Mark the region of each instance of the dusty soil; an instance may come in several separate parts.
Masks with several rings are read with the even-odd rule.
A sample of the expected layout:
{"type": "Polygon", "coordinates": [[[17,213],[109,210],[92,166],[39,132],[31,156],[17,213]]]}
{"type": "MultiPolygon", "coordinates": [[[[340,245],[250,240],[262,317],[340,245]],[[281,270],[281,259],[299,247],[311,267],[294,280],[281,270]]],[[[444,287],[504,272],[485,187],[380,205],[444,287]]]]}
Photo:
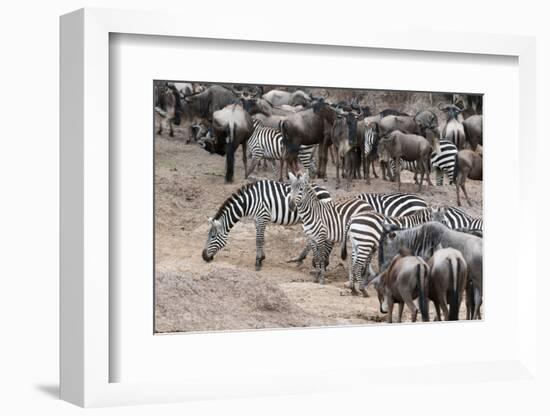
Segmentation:
{"type": "MultiPolygon", "coordinates": [[[[255,272],[255,226],[249,218],[236,225],[230,234],[227,246],[207,265],[200,256],[207,237],[207,218],[214,215],[221,203],[245,182],[241,151],[237,152],[235,168],[235,183],[224,184],[224,157],[211,155],[195,144],[184,144],[184,130],[177,128],[175,138],[156,135],[155,140],[156,279],[155,284],[156,305],[155,314],[156,332],[170,332],[354,324],[368,324],[384,321],[374,290],[369,287],[369,298],[348,296],[345,286],[348,264],[339,259],[337,250],[332,254],[327,275],[327,283],[323,286],[311,282],[309,257],[302,265],[290,264],[286,261],[297,255],[305,243],[301,226],[285,227],[270,224],[266,231],[265,258],[261,272],[255,272]]],[[[363,180],[354,180],[350,192],[335,188],[335,168],[329,161],[328,172],[329,181],[321,184],[327,188],[335,199],[363,192],[391,192],[397,190],[397,184],[373,178],[369,187],[363,180]]],[[[420,195],[429,202],[456,205],[455,187],[447,185],[424,188],[420,195]]],[[[467,188],[474,203],[473,207],[462,207],[471,215],[482,216],[482,182],[468,181],[467,188]]],[[[416,189],[411,172],[402,172],[402,191],[415,193],[416,189]]],[[[274,179],[270,170],[255,172],[256,176],[274,179]]],[[[405,307],[404,321],[410,320],[410,315],[405,307]]],[[[460,318],[465,316],[464,305],[460,318]]]]}

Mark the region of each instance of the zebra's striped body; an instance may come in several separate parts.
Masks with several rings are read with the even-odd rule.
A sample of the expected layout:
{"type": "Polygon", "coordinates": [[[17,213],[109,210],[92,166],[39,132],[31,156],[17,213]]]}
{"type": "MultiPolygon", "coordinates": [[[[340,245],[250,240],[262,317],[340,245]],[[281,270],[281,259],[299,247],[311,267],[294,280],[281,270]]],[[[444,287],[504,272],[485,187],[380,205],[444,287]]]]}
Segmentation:
{"type": "MultiPolygon", "coordinates": [[[[262,180],[243,186],[223,203],[214,217],[209,219],[210,227],[208,236],[203,255],[204,261],[211,261],[218,251],[224,247],[227,241],[228,235],[233,226],[243,218],[250,217],[254,219],[256,224],[256,270],[261,269],[261,262],[266,258],[263,250],[265,229],[269,222],[285,226],[299,223],[299,217],[297,211],[289,207],[290,184],[267,180],[262,180]]],[[[315,185],[314,192],[319,201],[330,201],[330,195],[325,189],[315,185]]]]}
{"type": "Polygon", "coordinates": [[[477,218],[470,215],[458,208],[450,206],[445,208],[444,221],[441,221],[450,228],[454,230],[468,230],[479,233],[483,234],[483,218],[477,218]]]}
{"type": "MultiPolygon", "coordinates": [[[[372,165],[373,176],[377,177],[377,175],[374,166],[374,161],[378,159],[378,155],[377,151],[379,136],[378,138],[378,134],[372,126],[367,123],[365,127],[364,140],[364,150],[363,167],[365,179],[368,185],[370,182],[370,166],[372,165]]],[[[385,169],[381,168],[383,171],[383,176],[385,179],[385,169]]]]}
{"type": "MultiPolygon", "coordinates": [[[[437,185],[441,186],[444,182],[444,175],[447,176],[450,185],[453,184],[454,178],[454,171],[456,156],[458,150],[454,143],[449,140],[440,140],[440,153],[432,152],[431,157],[431,166],[435,168],[436,180],[437,185]]],[[[406,161],[402,159],[401,162],[401,169],[407,170],[415,173],[415,183],[416,181],[416,173],[420,170],[417,161],[406,161]]],[[[392,177],[395,176],[396,171],[395,162],[390,158],[389,166],[392,177]]]]}
{"type": "MultiPolygon", "coordinates": [[[[307,174],[297,178],[290,172],[289,174],[291,181],[291,201],[297,208],[306,235],[313,243],[315,274],[315,280],[324,283],[324,277],[326,266],[326,261],[334,243],[345,242],[348,235],[352,243],[352,264],[350,268],[350,283],[353,283],[359,279],[363,271],[369,264],[382,231],[382,223],[379,219],[379,215],[374,213],[369,205],[362,200],[354,198],[335,203],[331,201],[322,204],[316,196],[314,189],[308,181],[307,174]]],[[[351,284],[350,287],[355,294],[355,285],[351,284]]]]}
{"type": "Polygon", "coordinates": [[[402,193],[362,193],[355,197],[365,201],[377,212],[389,217],[403,217],[414,213],[427,207],[428,206],[424,199],[414,194],[402,193]]]}
{"type": "MultiPolygon", "coordinates": [[[[263,126],[258,120],[253,120],[254,130],[247,142],[249,150],[249,157],[253,160],[248,174],[251,174],[261,159],[266,159],[271,161],[273,170],[276,177],[280,177],[281,173],[276,163],[282,164],[286,154],[286,148],[282,143],[283,138],[281,132],[277,129],[270,127],[263,126]]],[[[305,169],[312,173],[316,171],[315,159],[314,155],[319,145],[315,144],[313,145],[301,145],[298,155],[298,159],[305,169]]]]}

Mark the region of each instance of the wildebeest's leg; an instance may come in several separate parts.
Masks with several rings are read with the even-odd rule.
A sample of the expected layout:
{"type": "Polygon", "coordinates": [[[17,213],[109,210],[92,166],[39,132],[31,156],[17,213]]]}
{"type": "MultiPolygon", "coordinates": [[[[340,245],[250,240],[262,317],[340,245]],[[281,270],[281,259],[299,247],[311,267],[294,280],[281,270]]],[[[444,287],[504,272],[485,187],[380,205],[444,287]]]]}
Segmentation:
{"type": "Polygon", "coordinates": [[[412,297],[411,293],[407,291],[402,293],[401,294],[403,300],[407,305],[409,309],[411,312],[411,316],[412,322],[416,322],[417,318],[418,309],[414,303],[412,297]]]}
{"type": "Polygon", "coordinates": [[[227,141],[226,144],[226,169],[225,182],[227,183],[231,183],[233,182],[235,155],[234,156],[235,150],[233,144],[231,141],[227,141]]]}
{"type": "Polygon", "coordinates": [[[263,216],[256,219],[256,248],[257,252],[256,253],[256,271],[259,271],[261,268],[262,262],[265,258],[265,254],[263,249],[264,245],[264,240],[265,230],[266,226],[270,219],[263,216]]]}
{"type": "Polygon", "coordinates": [[[441,321],[441,318],[440,303],[438,299],[433,302],[434,304],[435,309],[436,313],[435,318],[436,321],[441,321]]]}
{"type": "MultiPolygon", "coordinates": [[[[447,298],[446,294],[447,293],[441,292],[437,294],[438,298],[438,302],[440,306],[441,310],[442,308],[444,318],[446,321],[449,320],[449,310],[447,304],[447,298]]],[[[441,320],[441,316],[440,315],[439,320],[441,320]]],[[[452,285],[452,280],[451,283],[452,285]]]]}
{"type": "Polygon", "coordinates": [[[169,118],[169,122],[168,120],[170,130],[169,135],[170,137],[174,137],[173,127],[172,118],[169,118]]]}
{"type": "Polygon", "coordinates": [[[398,317],[397,322],[400,323],[402,322],[402,316],[404,308],[404,304],[403,302],[399,302],[398,305],[398,317]]]}
{"type": "Polygon", "coordinates": [[[467,313],[466,314],[466,318],[469,320],[473,319],[474,313],[474,294],[472,281],[468,277],[468,281],[466,287],[466,293],[465,300],[467,313]]]}
{"type": "Polygon", "coordinates": [[[372,168],[372,172],[374,177],[377,178],[379,177],[376,172],[375,168],[375,164],[373,159],[371,162],[372,168]]]}
{"type": "Polygon", "coordinates": [[[462,181],[462,176],[463,178],[462,172],[458,171],[460,172],[456,175],[455,182],[456,191],[457,199],[457,205],[460,206],[461,206],[460,195],[460,189],[459,191],[462,181]]]}
{"type": "Polygon", "coordinates": [[[246,140],[243,140],[242,145],[243,158],[243,162],[245,173],[245,178],[249,177],[248,176],[247,167],[247,144],[246,140]]]}
{"type": "MultiPolygon", "coordinates": [[[[336,164],[335,151],[334,144],[330,145],[329,145],[328,149],[329,149],[331,160],[333,164],[336,164]]],[[[336,154],[338,153],[336,150],[336,154]]]]}
{"type": "Polygon", "coordinates": [[[387,309],[387,321],[388,323],[392,323],[394,303],[393,297],[390,294],[389,297],[386,293],[385,299],[386,297],[387,309]]]}
{"type": "Polygon", "coordinates": [[[474,287],[473,291],[474,295],[474,306],[473,319],[481,319],[480,307],[482,302],[481,291],[478,287],[474,287]]]}
{"type": "Polygon", "coordinates": [[[433,186],[433,183],[431,182],[430,171],[430,157],[429,155],[423,160],[424,164],[424,169],[426,174],[428,185],[429,186],[433,186]]]}
{"type": "MultiPolygon", "coordinates": [[[[370,173],[369,173],[371,162],[370,158],[366,155],[365,154],[364,161],[364,176],[366,183],[366,184],[370,184],[370,173]]],[[[373,168],[374,170],[374,166],[373,164],[373,168]]]]}
{"type": "Polygon", "coordinates": [[[280,163],[279,181],[282,182],[283,182],[284,169],[285,163],[285,158],[283,157],[281,157],[280,162],[280,163]]]}
{"type": "Polygon", "coordinates": [[[401,183],[400,177],[401,169],[401,165],[399,162],[399,158],[394,158],[396,173],[398,185],[398,191],[400,191],[401,183]]]}
{"type": "Polygon", "coordinates": [[[465,196],[468,204],[470,205],[468,206],[472,206],[472,203],[467,193],[465,184],[466,182],[466,180],[465,177],[461,185],[461,189],[462,189],[465,196]]]}

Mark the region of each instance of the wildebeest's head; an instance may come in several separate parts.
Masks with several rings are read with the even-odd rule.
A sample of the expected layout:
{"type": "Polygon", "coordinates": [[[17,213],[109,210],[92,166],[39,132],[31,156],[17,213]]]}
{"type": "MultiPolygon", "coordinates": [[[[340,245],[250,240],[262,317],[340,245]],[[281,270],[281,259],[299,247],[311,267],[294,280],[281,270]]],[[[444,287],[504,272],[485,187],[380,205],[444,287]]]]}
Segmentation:
{"type": "Polygon", "coordinates": [[[303,174],[298,173],[298,176],[296,176],[290,172],[288,172],[290,180],[291,190],[289,198],[289,208],[295,210],[297,206],[301,205],[305,191],[309,181],[309,176],[307,172],[303,174]]]}
{"type": "Polygon", "coordinates": [[[392,158],[393,150],[395,143],[396,132],[392,132],[387,136],[379,140],[378,145],[378,153],[380,161],[384,162],[388,162],[392,158]]]}
{"type": "Polygon", "coordinates": [[[398,255],[401,248],[404,247],[401,243],[398,234],[400,230],[399,226],[393,224],[383,223],[383,232],[379,243],[378,250],[378,254],[379,266],[380,270],[384,270],[388,267],[391,260],[397,255],[398,255]]]}
{"type": "Polygon", "coordinates": [[[430,207],[431,211],[432,221],[438,222],[443,224],[447,226],[449,226],[448,222],[446,218],[447,208],[447,206],[443,205],[434,205],[430,207]]]}
{"type": "Polygon", "coordinates": [[[207,240],[204,248],[202,253],[202,257],[204,261],[208,262],[212,261],[215,255],[226,245],[229,232],[228,228],[218,219],[208,218],[209,228],[207,240]]]}
{"type": "Polygon", "coordinates": [[[453,104],[445,104],[441,103],[437,106],[441,111],[446,112],[448,116],[448,118],[452,118],[456,119],[458,116],[463,110],[463,109],[453,104]]]}

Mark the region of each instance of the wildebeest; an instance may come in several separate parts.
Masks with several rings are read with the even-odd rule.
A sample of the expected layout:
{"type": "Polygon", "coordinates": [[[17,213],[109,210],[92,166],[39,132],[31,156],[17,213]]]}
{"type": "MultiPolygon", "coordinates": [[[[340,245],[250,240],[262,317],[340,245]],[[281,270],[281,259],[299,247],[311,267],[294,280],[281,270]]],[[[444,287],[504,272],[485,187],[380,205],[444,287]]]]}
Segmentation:
{"type": "Polygon", "coordinates": [[[480,115],[472,115],[463,121],[462,124],[464,129],[465,137],[466,142],[468,143],[471,149],[475,151],[479,145],[483,145],[483,117],[480,115]]]}
{"type": "Polygon", "coordinates": [[[266,116],[285,116],[303,110],[304,106],[293,106],[287,105],[275,106],[268,101],[262,98],[248,98],[248,99],[242,99],[244,108],[252,115],[258,114],[262,114],[266,116]]]}
{"type": "Polygon", "coordinates": [[[457,231],[451,230],[444,225],[437,222],[429,222],[419,226],[407,229],[403,229],[391,224],[385,224],[378,248],[378,258],[381,271],[386,269],[393,258],[403,247],[409,249],[413,255],[420,256],[426,260],[432,256],[440,244],[442,248],[451,247],[461,252],[466,262],[468,271],[466,304],[468,319],[480,318],[480,308],[482,301],[483,246],[483,240],[475,236],[457,231]]]}
{"type": "Polygon", "coordinates": [[[483,159],[481,155],[469,149],[463,149],[458,152],[456,156],[454,181],[455,181],[457,200],[457,205],[461,207],[460,194],[460,188],[461,188],[466,198],[469,205],[472,206],[470,199],[467,194],[465,185],[466,179],[479,180],[483,180],[483,159]]]}
{"type": "Polygon", "coordinates": [[[336,187],[338,188],[340,184],[340,167],[342,166],[344,172],[347,179],[347,189],[349,190],[354,171],[353,149],[357,148],[357,115],[351,112],[337,117],[333,123],[332,132],[332,144],[337,148],[336,167],[336,187]]]}
{"type": "Polygon", "coordinates": [[[186,96],[190,95],[194,93],[193,85],[190,83],[174,83],[175,88],[177,89],[180,94],[182,98],[186,96]]]}
{"type": "Polygon", "coordinates": [[[308,94],[303,91],[299,90],[292,92],[285,91],[279,90],[271,90],[263,95],[262,98],[270,103],[274,106],[278,106],[285,105],[295,106],[300,105],[305,106],[311,103],[312,97],[308,94]]]}
{"type": "Polygon", "coordinates": [[[467,271],[467,265],[461,252],[451,247],[443,248],[438,247],[428,262],[430,268],[429,291],[429,297],[433,302],[435,307],[437,320],[441,321],[441,310],[443,310],[444,320],[458,320],[458,315],[464,291],[466,287],[467,271]]]}
{"type": "Polygon", "coordinates": [[[227,105],[223,109],[215,111],[213,114],[212,128],[218,141],[225,143],[226,152],[226,170],[225,181],[228,183],[233,181],[234,169],[234,155],[239,145],[242,145],[243,155],[243,162],[245,170],[245,178],[247,175],[247,156],[246,147],[247,141],[253,132],[254,128],[251,116],[245,111],[240,103],[227,105]]]}
{"type": "Polygon", "coordinates": [[[463,149],[465,144],[465,138],[464,127],[458,119],[458,117],[463,110],[455,105],[449,104],[444,105],[442,102],[438,105],[439,109],[447,114],[447,119],[440,138],[450,140],[457,146],[458,150],[463,149]]]}
{"type": "Polygon", "coordinates": [[[429,268],[427,263],[421,258],[416,256],[412,256],[408,250],[404,249],[392,259],[388,268],[382,272],[371,281],[377,292],[380,305],[380,313],[387,313],[387,322],[392,324],[392,319],[394,303],[398,303],[398,316],[397,323],[401,322],[404,305],[406,303],[411,312],[412,322],[416,322],[418,309],[420,309],[423,321],[429,321],[428,308],[428,294],[429,268]],[[413,301],[417,296],[419,299],[419,308],[417,308],[413,301]]]}
{"type": "Polygon", "coordinates": [[[319,155],[318,176],[323,172],[323,168],[326,164],[327,147],[325,141],[325,123],[330,131],[339,112],[335,109],[331,107],[321,99],[313,103],[312,107],[294,114],[288,115],[280,124],[280,129],[283,136],[283,142],[287,149],[287,162],[290,169],[295,173],[298,171],[297,156],[301,145],[305,145],[320,144],[319,155]]]}
{"type": "Polygon", "coordinates": [[[240,96],[232,90],[219,85],[212,85],[203,91],[184,97],[183,110],[183,114],[182,114],[184,121],[194,123],[199,121],[208,122],[212,122],[212,117],[214,112],[223,108],[228,105],[238,102],[240,96]]]}
{"type": "Polygon", "coordinates": [[[421,169],[421,176],[418,188],[420,192],[425,174],[429,185],[432,186],[431,180],[429,175],[430,169],[430,161],[432,150],[432,146],[427,139],[421,136],[412,134],[405,134],[400,131],[394,131],[387,137],[381,140],[378,145],[378,149],[380,160],[385,162],[389,162],[390,158],[394,160],[398,185],[398,190],[400,190],[401,182],[400,175],[401,165],[400,160],[403,159],[407,161],[418,161],[419,168],[421,169]]]}
{"type": "Polygon", "coordinates": [[[169,136],[174,137],[173,124],[180,125],[183,112],[183,108],[180,95],[174,84],[166,83],[163,85],[155,85],[154,93],[155,95],[155,120],[158,125],[157,134],[161,135],[163,130],[163,123],[165,128],[169,128],[169,136]]]}

